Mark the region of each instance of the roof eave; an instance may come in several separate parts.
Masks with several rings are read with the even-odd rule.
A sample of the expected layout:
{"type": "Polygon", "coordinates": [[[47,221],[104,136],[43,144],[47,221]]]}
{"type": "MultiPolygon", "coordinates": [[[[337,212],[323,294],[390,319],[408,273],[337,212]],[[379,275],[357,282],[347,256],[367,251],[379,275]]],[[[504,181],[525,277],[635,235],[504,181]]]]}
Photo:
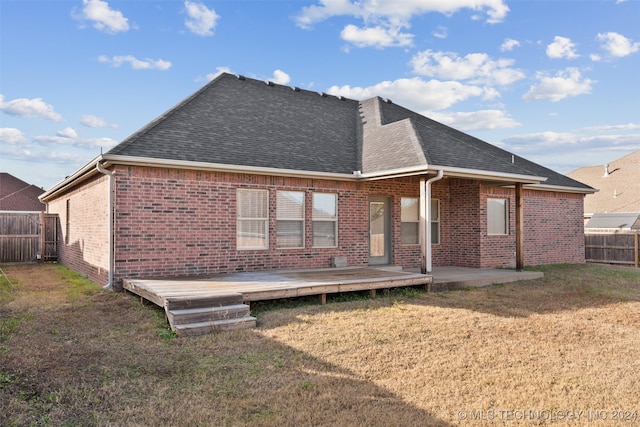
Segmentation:
{"type": "Polygon", "coordinates": [[[142,166],[146,166],[207,171],[277,176],[288,177],[301,177],[306,178],[357,181],[359,177],[354,170],[353,174],[297,170],[224,164],[219,163],[199,162],[167,159],[163,159],[144,157],[106,154],[102,156],[105,168],[111,165],[142,166]]]}
{"type": "Polygon", "coordinates": [[[66,190],[70,186],[81,182],[93,176],[97,171],[95,164],[101,160],[103,156],[99,155],[90,161],[84,166],[68,177],[56,184],[50,189],[38,196],[38,199],[43,203],[45,203],[56,195],[66,190]]]}
{"type": "Polygon", "coordinates": [[[533,185],[527,185],[527,188],[532,189],[544,191],[555,191],[568,193],[587,194],[592,194],[598,191],[598,190],[591,188],[585,188],[564,186],[544,184],[535,184],[533,185]]]}

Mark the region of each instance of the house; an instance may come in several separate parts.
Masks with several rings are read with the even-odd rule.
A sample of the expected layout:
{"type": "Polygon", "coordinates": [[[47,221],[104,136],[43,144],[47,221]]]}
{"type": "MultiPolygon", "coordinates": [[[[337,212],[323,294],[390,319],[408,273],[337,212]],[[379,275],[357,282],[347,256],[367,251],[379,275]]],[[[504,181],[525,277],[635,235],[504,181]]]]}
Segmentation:
{"type": "Polygon", "coordinates": [[[570,172],[568,176],[599,190],[595,193],[586,195],[584,202],[585,224],[594,214],[607,213],[627,213],[640,212],[640,155],[640,149],[630,154],[604,165],[584,167],[570,172]]]}
{"type": "Polygon", "coordinates": [[[96,280],[119,286],[124,278],[164,277],[278,269],[322,268],[341,263],[351,266],[394,265],[429,272],[433,266],[518,267],[529,264],[584,263],[583,199],[593,188],[378,97],[360,101],[223,73],[189,97],[43,194],[49,212],[58,213],[64,241],[59,256],[60,262],[96,280]]]}
{"type": "Polygon", "coordinates": [[[29,184],[10,174],[5,172],[0,172],[0,211],[40,212],[45,210],[46,206],[37,198],[45,191],[34,185],[29,184]]]}

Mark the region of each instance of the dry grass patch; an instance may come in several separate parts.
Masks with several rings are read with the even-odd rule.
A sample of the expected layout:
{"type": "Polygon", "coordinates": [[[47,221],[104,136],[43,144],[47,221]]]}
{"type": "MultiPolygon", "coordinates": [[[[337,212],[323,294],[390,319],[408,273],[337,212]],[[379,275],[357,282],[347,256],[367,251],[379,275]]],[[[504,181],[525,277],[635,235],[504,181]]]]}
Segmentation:
{"type": "Polygon", "coordinates": [[[314,425],[607,425],[616,409],[638,412],[640,394],[638,344],[640,337],[640,272],[632,269],[590,265],[544,266],[545,279],[478,289],[430,294],[416,291],[393,292],[376,298],[315,304],[287,304],[290,308],[265,303],[257,307],[258,329],[176,339],[167,331],[162,311],[129,294],[108,292],[57,265],[3,266],[15,289],[0,283],[0,425],[258,425],[263,426],[314,425]],[[574,420],[544,419],[548,413],[574,409],[574,420]],[[594,421],[597,411],[606,411],[607,421],[594,421]],[[532,411],[526,415],[543,419],[517,420],[525,413],[507,411],[532,411]]]}

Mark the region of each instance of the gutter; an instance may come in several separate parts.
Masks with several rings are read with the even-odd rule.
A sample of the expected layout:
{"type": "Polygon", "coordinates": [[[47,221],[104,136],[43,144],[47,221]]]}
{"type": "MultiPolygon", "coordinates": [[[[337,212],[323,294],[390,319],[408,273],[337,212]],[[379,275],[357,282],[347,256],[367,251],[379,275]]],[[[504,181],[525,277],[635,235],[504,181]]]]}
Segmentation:
{"type": "Polygon", "coordinates": [[[113,213],[114,195],[114,191],[113,178],[114,172],[107,170],[100,164],[100,160],[96,160],[95,166],[98,172],[108,176],[109,186],[109,192],[108,205],[109,213],[108,217],[109,225],[109,264],[108,283],[103,286],[103,290],[107,290],[112,289],[114,277],[114,243],[114,226],[113,221],[114,217],[113,213]]]}
{"type": "Polygon", "coordinates": [[[440,168],[435,176],[426,180],[421,179],[420,187],[421,213],[420,217],[425,219],[420,223],[423,223],[424,230],[421,234],[421,250],[422,254],[421,269],[421,274],[430,274],[432,271],[432,246],[431,239],[432,235],[431,228],[431,212],[430,208],[431,194],[431,184],[442,179],[444,175],[444,171],[440,168]]]}
{"type": "Polygon", "coordinates": [[[60,182],[56,184],[50,189],[38,197],[41,202],[45,203],[54,196],[67,190],[69,184],[73,183],[77,184],[93,176],[96,172],[95,166],[97,161],[98,163],[103,156],[97,156],[92,160],[80,169],[60,182]]]}

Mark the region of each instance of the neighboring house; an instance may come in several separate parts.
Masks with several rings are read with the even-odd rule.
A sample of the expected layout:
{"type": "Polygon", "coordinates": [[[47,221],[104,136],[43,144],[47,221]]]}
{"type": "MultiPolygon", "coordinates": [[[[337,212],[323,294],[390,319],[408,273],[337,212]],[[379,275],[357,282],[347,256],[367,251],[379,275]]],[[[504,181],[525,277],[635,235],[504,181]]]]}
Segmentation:
{"type": "Polygon", "coordinates": [[[513,267],[519,264],[584,263],[583,199],[593,188],[381,98],[359,101],[227,74],[223,74],[174,107],[40,196],[51,212],[59,213],[64,242],[59,258],[62,263],[98,281],[110,281],[119,287],[123,278],[177,276],[267,270],[329,267],[332,260],[346,260],[347,266],[394,265],[430,272],[432,266],[513,267]]]}
{"type": "Polygon", "coordinates": [[[580,168],[571,172],[567,175],[574,179],[587,184],[597,190],[597,192],[586,196],[584,206],[585,222],[596,213],[627,213],[640,212],[640,150],[639,150],[605,165],[593,166],[580,168]]]}
{"type": "Polygon", "coordinates": [[[6,172],[0,172],[0,211],[11,211],[32,212],[45,211],[46,205],[40,201],[38,197],[45,191],[34,185],[29,184],[21,180],[6,172]]]}

